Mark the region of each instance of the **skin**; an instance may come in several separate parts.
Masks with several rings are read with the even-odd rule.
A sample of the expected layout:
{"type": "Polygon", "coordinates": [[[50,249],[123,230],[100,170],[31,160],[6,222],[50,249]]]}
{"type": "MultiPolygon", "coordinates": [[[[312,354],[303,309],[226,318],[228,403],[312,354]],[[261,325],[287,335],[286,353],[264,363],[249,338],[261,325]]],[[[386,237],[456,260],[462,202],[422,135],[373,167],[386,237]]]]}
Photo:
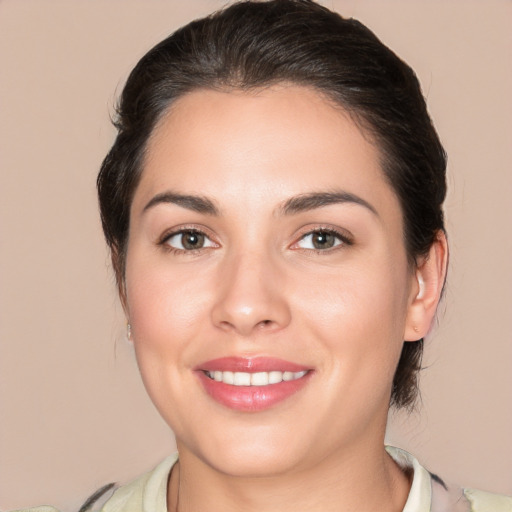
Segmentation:
{"type": "Polygon", "coordinates": [[[385,180],[379,162],[379,151],[348,116],[312,89],[283,85],[249,93],[199,90],[179,98],[157,126],[150,140],[142,177],[132,203],[126,266],[124,301],[142,377],[154,404],[175,433],[181,460],[171,475],[168,496],[169,510],[202,510],[309,510],[402,510],[411,482],[382,448],[393,376],[404,340],[415,341],[427,333],[441,292],[446,263],[446,241],[441,234],[427,258],[411,269],[404,247],[402,213],[397,197],[385,180]],[[193,368],[205,361],[228,356],[275,357],[310,367],[310,379],[300,391],[267,410],[256,412],[235,411],[215,402],[204,390],[193,368]],[[367,204],[349,201],[284,213],[285,202],[305,194],[336,191],[351,194],[367,204]],[[190,206],[153,199],[167,193],[206,197],[217,210],[216,214],[191,210],[190,206]],[[182,235],[167,236],[191,227],[206,233],[204,248],[191,251],[181,250],[182,235]],[[311,232],[324,229],[340,232],[332,248],[314,250],[311,232]]]}

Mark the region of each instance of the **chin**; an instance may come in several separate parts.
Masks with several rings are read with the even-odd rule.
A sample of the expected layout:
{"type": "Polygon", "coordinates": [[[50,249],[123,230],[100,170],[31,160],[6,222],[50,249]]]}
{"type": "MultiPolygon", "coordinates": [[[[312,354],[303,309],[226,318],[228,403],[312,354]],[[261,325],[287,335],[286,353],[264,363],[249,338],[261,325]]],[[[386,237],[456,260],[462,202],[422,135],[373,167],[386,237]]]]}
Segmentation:
{"type": "Polygon", "coordinates": [[[288,473],[294,468],[296,468],[299,461],[299,457],[295,457],[286,450],[282,450],[277,447],[271,449],[253,448],[244,447],[245,449],[234,452],[230,451],[221,457],[216,457],[215,461],[210,465],[219,471],[234,477],[245,478],[259,478],[270,477],[282,474],[288,473]]]}
{"type": "Polygon", "coordinates": [[[303,445],[298,439],[290,439],[289,429],[281,429],[277,432],[262,427],[258,428],[242,427],[238,433],[232,431],[227,435],[212,435],[212,431],[208,432],[208,438],[188,446],[178,441],[178,449],[181,454],[184,450],[193,454],[204,463],[221,473],[235,477],[254,478],[272,476],[289,472],[298,466],[305,453],[303,445]]]}

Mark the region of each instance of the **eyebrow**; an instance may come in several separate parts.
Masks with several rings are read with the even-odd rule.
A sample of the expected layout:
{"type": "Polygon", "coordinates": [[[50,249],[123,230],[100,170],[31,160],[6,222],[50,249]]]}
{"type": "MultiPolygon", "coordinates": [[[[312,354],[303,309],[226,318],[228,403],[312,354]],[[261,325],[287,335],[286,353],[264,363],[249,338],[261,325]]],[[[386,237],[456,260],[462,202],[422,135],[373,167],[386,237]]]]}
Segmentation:
{"type": "Polygon", "coordinates": [[[203,196],[187,195],[171,192],[165,192],[156,195],[147,203],[143,210],[143,213],[159,204],[174,204],[179,206],[199,213],[216,216],[219,216],[219,210],[211,200],[203,196]]]}
{"type": "Polygon", "coordinates": [[[334,204],[349,203],[356,204],[364,207],[378,217],[379,217],[377,210],[369,203],[355,194],[344,191],[334,191],[332,192],[315,192],[303,194],[288,199],[279,209],[279,213],[286,215],[290,215],[327,206],[334,204]]]}
{"type": "MultiPolygon", "coordinates": [[[[378,217],[378,212],[371,204],[355,194],[344,191],[336,191],[334,192],[314,192],[298,195],[287,200],[278,209],[277,213],[287,215],[291,215],[335,204],[350,203],[359,205],[364,207],[378,217]]],[[[156,195],[147,203],[143,210],[143,213],[159,204],[175,204],[181,207],[200,213],[215,216],[219,216],[219,210],[209,198],[203,196],[189,195],[170,192],[165,192],[156,195]]]]}

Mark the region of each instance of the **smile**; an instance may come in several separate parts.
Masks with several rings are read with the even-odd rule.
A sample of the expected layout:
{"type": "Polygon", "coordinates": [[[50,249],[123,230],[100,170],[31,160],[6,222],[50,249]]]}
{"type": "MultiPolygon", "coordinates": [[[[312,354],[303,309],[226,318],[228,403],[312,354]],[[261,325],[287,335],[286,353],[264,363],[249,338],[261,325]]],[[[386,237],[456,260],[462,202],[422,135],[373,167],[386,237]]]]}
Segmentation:
{"type": "Polygon", "coordinates": [[[248,358],[240,357],[226,357],[202,363],[195,368],[196,374],[208,396],[220,405],[239,412],[256,412],[263,411],[275,406],[281,402],[286,401],[307,386],[315,372],[312,368],[280,359],[265,357],[248,358]]]}
{"type": "Polygon", "coordinates": [[[216,370],[214,371],[205,371],[206,375],[211,379],[226,384],[234,386],[264,386],[276,384],[283,382],[293,381],[301,378],[305,376],[307,372],[306,370],[297,372],[285,371],[280,371],[258,372],[254,373],[225,371],[216,370]]]}

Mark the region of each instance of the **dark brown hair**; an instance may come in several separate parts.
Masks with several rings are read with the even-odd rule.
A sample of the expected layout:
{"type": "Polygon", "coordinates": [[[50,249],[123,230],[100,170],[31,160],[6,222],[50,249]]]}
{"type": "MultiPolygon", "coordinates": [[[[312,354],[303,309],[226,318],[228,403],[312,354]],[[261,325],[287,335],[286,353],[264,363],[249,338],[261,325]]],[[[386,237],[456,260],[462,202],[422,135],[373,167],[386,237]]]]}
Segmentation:
{"type": "MultiPolygon", "coordinates": [[[[155,126],[174,101],[190,91],[202,88],[249,90],[284,82],[310,87],[320,92],[348,112],[380,149],[382,170],[400,201],[404,220],[404,241],[411,266],[415,265],[419,257],[426,255],[440,230],[444,230],[442,206],[446,192],[446,155],[431,122],[419,84],[413,70],[380,41],[369,29],[354,19],[347,19],[309,0],[240,1],[208,17],[194,21],[178,30],[147,53],[130,74],[119,101],[115,123],[119,134],[103,163],[98,178],[98,189],[102,223],[106,239],[112,251],[114,268],[121,290],[123,281],[131,202],[142,171],[147,142],[155,126]]],[[[411,408],[417,395],[417,378],[421,363],[423,340],[413,343],[405,343],[394,378],[391,405],[411,408]]]]}

